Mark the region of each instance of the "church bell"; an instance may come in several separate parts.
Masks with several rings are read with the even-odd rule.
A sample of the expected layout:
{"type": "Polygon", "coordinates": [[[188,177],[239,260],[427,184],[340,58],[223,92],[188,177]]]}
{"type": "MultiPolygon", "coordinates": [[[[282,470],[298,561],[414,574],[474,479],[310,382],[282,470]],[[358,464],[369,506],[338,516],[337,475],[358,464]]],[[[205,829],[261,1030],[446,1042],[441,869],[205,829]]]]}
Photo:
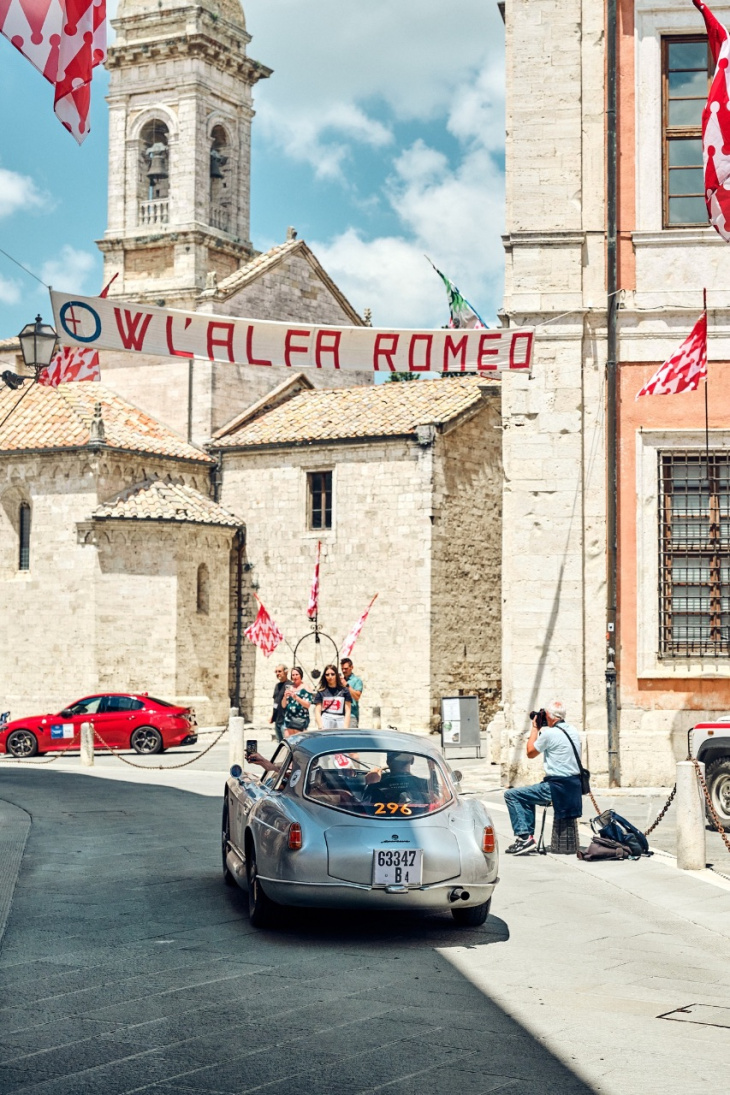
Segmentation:
{"type": "Polygon", "coordinates": [[[168,178],[167,163],[167,148],[162,142],[157,142],[147,149],[146,154],[149,160],[149,168],[147,172],[147,176],[152,185],[159,180],[168,178]]]}
{"type": "Polygon", "coordinates": [[[213,179],[224,179],[222,168],[227,162],[227,157],[214,148],[210,154],[210,177],[213,179]]]}

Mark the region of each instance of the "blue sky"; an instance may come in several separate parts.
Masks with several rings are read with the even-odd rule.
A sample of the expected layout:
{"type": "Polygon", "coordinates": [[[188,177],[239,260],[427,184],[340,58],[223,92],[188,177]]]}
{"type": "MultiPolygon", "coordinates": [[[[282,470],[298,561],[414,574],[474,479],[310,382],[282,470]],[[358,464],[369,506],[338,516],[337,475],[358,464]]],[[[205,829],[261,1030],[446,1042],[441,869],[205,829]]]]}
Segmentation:
{"type": "MultiPolygon", "coordinates": [[[[425,252],[453,279],[486,319],[495,315],[502,292],[503,169],[504,149],[503,67],[504,29],[493,0],[454,0],[448,8],[431,0],[249,0],[244,4],[253,57],[276,70],[256,88],[252,173],[252,241],[262,251],[284,240],[288,224],[296,227],[359,311],[371,307],[375,325],[440,326],[447,319],[444,290],[423,257],[425,252]]],[[[101,258],[94,244],[105,230],[107,156],[106,73],[97,69],[92,90],[92,132],[80,149],[52,113],[52,88],[4,39],[0,37],[0,246],[57,287],[93,293],[101,289],[101,258]]],[[[50,316],[46,292],[0,254],[0,338],[13,334],[39,310],[50,316]]]]}

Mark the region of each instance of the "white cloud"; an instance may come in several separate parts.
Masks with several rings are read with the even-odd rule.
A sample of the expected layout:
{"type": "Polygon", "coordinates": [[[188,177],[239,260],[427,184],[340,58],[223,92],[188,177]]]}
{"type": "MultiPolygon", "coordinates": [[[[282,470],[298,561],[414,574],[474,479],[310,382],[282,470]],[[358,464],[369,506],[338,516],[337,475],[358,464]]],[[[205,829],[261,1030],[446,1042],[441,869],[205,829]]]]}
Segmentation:
{"type": "Polygon", "coordinates": [[[16,280],[8,279],[0,275],[0,303],[8,305],[13,305],[19,303],[21,296],[21,286],[16,280]]]}
{"type": "MultiPolygon", "coordinates": [[[[475,109],[467,92],[483,67],[494,72],[493,80],[502,83],[503,28],[496,6],[481,0],[453,0],[447,16],[441,0],[371,0],[367,4],[353,0],[245,0],[248,31],[255,37],[249,50],[256,59],[273,67],[274,75],[255,89],[258,131],[293,159],[312,163],[320,176],[340,176],[350,143],[383,146],[393,139],[389,124],[382,121],[384,111],[393,122],[430,121],[446,117],[459,99],[471,115],[475,109]]],[[[503,141],[503,123],[496,117],[491,123],[495,142],[503,141]]]]}
{"type": "Polygon", "coordinates": [[[60,291],[82,291],[87,276],[96,266],[96,257],[92,254],[75,248],[69,245],[64,245],[59,256],[46,261],[42,267],[40,276],[45,283],[60,291]]]}
{"type": "Polygon", "coordinates": [[[0,218],[9,216],[19,211],[46,207],[49,203],[48,197],[39,190],[31,177],[0,167],[0,218]]]}
{"type": "Polygon", "coordinates": [[[334,238],[309,241],[324,265],[359,310],[372,307],[375,325],[438,326],[448,319],[445,290],[423,257],[425,251],[486,318],[493,317],[499,304],[503,268],[502,231],[504,182],[501,155],[504,145],[504,30],[496,5],[480,0],[453,0],[447,14],[440,0],[369,0],[369,4],[349,0],[245,0],[251,55],[276,69],[272,78],[256,87],[257,126],[266,139],[292,161],[309,163],[318,177],[337,178],[349,185],[344,166],[358,146],[388,151],[403,125],[424,125],[424,137],[395,152],[385,181],[358,176],[356,207],[362,218],[334,238]],[[385,235],[368,238],[362,226],[378,202],[397,222],[385,235]]]}

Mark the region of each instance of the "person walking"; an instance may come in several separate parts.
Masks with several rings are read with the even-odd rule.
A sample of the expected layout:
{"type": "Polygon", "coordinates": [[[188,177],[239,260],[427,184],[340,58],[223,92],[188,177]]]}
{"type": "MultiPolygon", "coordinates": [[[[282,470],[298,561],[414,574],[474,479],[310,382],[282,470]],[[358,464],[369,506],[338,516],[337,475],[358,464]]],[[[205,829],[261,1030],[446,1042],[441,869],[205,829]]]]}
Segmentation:
{"type": "Polygon", "coordinates": [[[361,697],[364,685],[362,679],[353,673],[353,662],[348,656],[341,660],[341,665],[342,675],[350,693],[351,701],[350,729],[359,728],[359,701],[361,697]]]}
{"type": "Polygon", "coordinates": [[[534,838],[535,822],[535,809],[537,805],[554,806],[555,817],[576,818],[582,815],[582,796],[580,770],[581,742],[577,729],[566,722],[566,708],[562,701],[554,700],[541,711],[533,713],[532,725],[526,748],[527,758],[534,759],[542,754],[546,776],[542,783],[506,790],[504,796],[516,840],[505,850],[506,854],[525,855],[538,849],[534,838]]]}
{"type": "Polygon", "coordinates": [[[274,726],[276,737],[279,742],[283,740],[283,726],[285,714],[285,710],[282,705],[282,701],[285,691],[291,687],[291,682],[287,677],[288,669],[284,664],[278,664],[275,669],[277,680],[273,693],[273,700],[274,704],[272,714],[269,720],[269,724],[274,726]]]}
{"type": "Polygon", "coordinates": [[[315,720],[318,729],[329,730],[350,729],[351,699],[349,691],[335,664],[325,665],[323,672],[323,685],[313,698],[313,702],[315,706],[315,720]]]}
{"type": "Polygon", "coordinates": [[[284,709],[283,736],[288,737],[307,730],[310,724],[310,707],[314,696],[305,687],[303,681],[303,670],[299,667],[293,667],[291,671],[291,685],[285,692],[281,702],[284,709]]]}

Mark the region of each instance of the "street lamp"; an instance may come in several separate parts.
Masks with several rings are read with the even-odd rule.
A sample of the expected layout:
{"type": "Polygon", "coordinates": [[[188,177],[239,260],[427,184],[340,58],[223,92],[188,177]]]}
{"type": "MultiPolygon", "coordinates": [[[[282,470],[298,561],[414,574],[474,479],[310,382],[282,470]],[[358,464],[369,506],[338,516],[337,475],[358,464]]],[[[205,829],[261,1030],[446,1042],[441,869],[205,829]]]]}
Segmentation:
{"type": "MultiPolygon", "coordinates": [[[[50,325],[43,324],[41,316],[37,315],[34,323],[27,324],[18,336],[25,367],[34,371],[34,382],[37,382],[41,371],[49,366],[56,351],[58,340],[56,332],[50,325]]],[[[25,381],[30,378],[15,373],[10,370],[5,370],[0,375],[0,379],[8,389],[17,390],[22,387],[25,381]]]]}
{"type": "Polygon", "coordinates": [[[39,371],[49,366],[56,350],[58,339],[55,329],[49,325],[43,323],[39,313],[33,323],[29,323],[23,328],[18,337],[24,362],[27,368],[35,369],[36,377],[39,371]]]}
{"type": "MultiPolygon", "coordinates": [[[[34,323],[27,324],[18,336],[25,367],[34,371],[33,383],[37,382],[41,371],[49,366],[55,354],[58,341],[56,331],[49,325],[43,324],[41,316],[37,315],[34,323]]],[[[14,390],[21,388],[28,377],[17,374],[10,370],[4,370],[0,375],[0,379],[7,388],[14,390]]]]}

